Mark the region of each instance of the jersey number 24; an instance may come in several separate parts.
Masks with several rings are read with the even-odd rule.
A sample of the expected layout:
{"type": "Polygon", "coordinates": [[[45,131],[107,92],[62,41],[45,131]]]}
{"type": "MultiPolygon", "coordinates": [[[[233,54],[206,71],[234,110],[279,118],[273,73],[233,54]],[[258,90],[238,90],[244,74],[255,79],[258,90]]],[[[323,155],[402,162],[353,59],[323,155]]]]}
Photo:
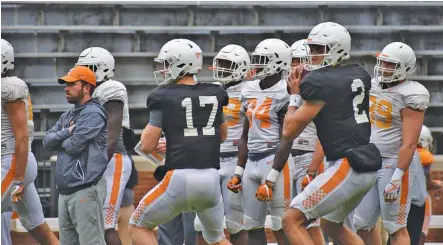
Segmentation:
{"type": "MultiPolygon", "coordinates": [[[[215,129],[213,126],[215,118],[217,114],[218,108],[218,101],[216,96],[199,96],[199,101],[200,107],[204,107],[208,104],[212,104],[212,107],[206,126],[202,128],[202,135],[215,135],[215,129]]],[[[188,98],[183,99],[181,104],[185,109],[186,124],[187,128],[184,129],[184,136],[188,137],[189,136],[198,136],[198,130],[194,126],[193,114],[192,101],[190,97],[186,97],[188,98]]]]}
{"type": "Polygon", "coordinates": [[[369,122],[369,120],[367,116],[366,111],[362,109],[362,105],[364,101],[365,93],[365,87],[363,81],[360,79],[354,79],[351,85],[352,91],[358,93],[354,96],[353,103],[354,117],[357,123],[357,124],[369,122]],[[360,88],[360,93],[359,91],[360,88]]]}

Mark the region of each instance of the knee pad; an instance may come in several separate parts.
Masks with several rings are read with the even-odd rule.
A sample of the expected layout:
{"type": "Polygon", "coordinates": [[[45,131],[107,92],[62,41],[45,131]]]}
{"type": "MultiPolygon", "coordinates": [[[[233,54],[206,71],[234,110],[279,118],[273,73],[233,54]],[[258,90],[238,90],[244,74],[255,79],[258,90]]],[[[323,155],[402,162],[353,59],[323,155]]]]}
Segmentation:
{"type": "Polygon", "coordinates": [[[377,219],[375,223],[373,221],[369,220],[363,220],[363,219],[356,215],[354,215],[353,218],[353,224],[356,230],[362,230],[369,231],[375,227],[376,225],[377,219]]]}
{"type": "Polygon", "coordinates": [[[274,231],[278,231],[282,229],[283,229],[282,223],[282,219],[281,217],[273,216],[271,214],[271,230],[274,231]]]}
{"type": "Polygon", "coordinates": [[[251,219],[250,217],[244,216],[244,229],[248,231],[251,230],[257,229],[264,228],[264,224],[261,224],[256,220],[251,219]]]}
{"type": "Polygon", "coordinates": [[[229,234],[236,234],[242,230],[244,229],[243,224],[240,222],[234,221],[227,218],[226,221],[226,227],[229,234]]]}

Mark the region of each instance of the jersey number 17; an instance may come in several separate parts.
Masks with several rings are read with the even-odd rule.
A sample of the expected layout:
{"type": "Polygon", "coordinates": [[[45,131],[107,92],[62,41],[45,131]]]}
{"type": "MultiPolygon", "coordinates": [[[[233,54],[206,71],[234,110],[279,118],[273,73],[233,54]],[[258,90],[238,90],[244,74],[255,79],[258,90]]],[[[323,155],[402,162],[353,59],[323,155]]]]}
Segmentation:
{"type": "MultiPolygon", "coordinates": [[[[215,135],[215,129],[213,126],[218,109],[218,101],[216,96],[199,96],[199,101],[200,107],[204,107],[208,104],[212,104],[212,107],[206,126],[202,128],[202,134],[207,136],[211,135],[215,135]]],[[[192,101],[190,97],[186,97],[186,98],[182,100],[182,105],[185,109],[186,128],[184,130],[184,137],[194,136],[198,136],[198,129],[194,127],[193,112],[192,101]]]]}

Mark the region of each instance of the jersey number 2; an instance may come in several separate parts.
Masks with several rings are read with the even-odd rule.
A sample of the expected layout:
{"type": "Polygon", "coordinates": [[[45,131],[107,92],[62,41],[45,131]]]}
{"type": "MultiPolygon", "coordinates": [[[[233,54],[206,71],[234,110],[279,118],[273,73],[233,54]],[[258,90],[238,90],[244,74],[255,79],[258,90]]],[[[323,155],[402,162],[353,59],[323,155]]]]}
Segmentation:
{"type": "MultiPolygon", "coordinates": [[[[212,107],[208,121],[206,125],[202,130],[202,135],[215,135],[215,129],[213,125],[218,109],[218,101],[216,96],[199,96],[200,107],[204,107],[208,104],[212,104],[212,107]]],[[[184,129],[184,136],[188,137],[189,136],[198,136],[198,130],[194,127],[192,105],[192,99],[188,97],[182,100],[182,107],[185,107],[186,118],[186,122],[187,128],[184,129]]]]}
{"type": "Polygon", "coordinates": [[[363,81],[360,79],[354,79],[351,85],[352,91],[357,93],[360,88],[360,92],[356,94],[353,100],[353,104],[354,116],[357,123],[357,124],[369,122],[367,115],[365,110],[361,109],[365,94],[365,89],[363,81]]]}

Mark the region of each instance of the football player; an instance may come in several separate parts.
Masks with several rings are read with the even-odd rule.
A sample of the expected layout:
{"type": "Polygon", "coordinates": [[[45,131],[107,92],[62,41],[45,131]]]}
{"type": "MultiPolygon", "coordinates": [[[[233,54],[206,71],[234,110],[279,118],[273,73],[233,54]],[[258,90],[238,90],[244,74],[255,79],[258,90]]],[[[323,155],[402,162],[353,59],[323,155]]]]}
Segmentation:
{"type": "Polygon", "coordinates": [[[59,244],[58,240],[45,221],[39,196],[34,184],[37,174],[37,162],[31,150],[34,130],[32,104],[29,91],[26,82],[15,76],[8,76],[8,72],[14,68],[14,50],[12,46],[8,41],[1,39],[1,105],[1,141],[2,183],[1,187],[2,199],[1,207],[2,213],[12,205],[12,209],[18,213],[21,223],[31,236],[41,244],[59,244]]]}
{"type": "MultiPolygon", "coordinates": [[[[233,44],[229,44],[221,49],[217,55],[213,58],[213,77],[227,92],[229,96],[229,104],[223,108],[224,115],[228,126],[228,135],[226,141],[221,145],[220,152],[220,169],[221,187],[224,205],[224,209],[226,222],[225,222],[227,230],[230,235],[230,242],[235,245],[247,245],[247,235],[243,225],[243,215],[242,198],[240,193],[233,193],[227,189],[227,183],[234,174],[238,159],[238,146],[240,138],[242,134],[244,118],[244,113],[241,109],[240,95],[244,85],[243,81],[245,80],[249,72],[250,58],[248,53],[243,47],[233,44]]],[[[195,221],[195,227],[197,231],[202,231],[198,216],[195,221]]]]}
{"type": "MultiPolygon", "coordinates": [[[[289,101],[286,82],[284,78],[290,68],[291,62],[291,49],[284,41],[277,39],[266,39],[259,43],[252,54],[251,69],[254,69],[253,74],[254,81],[246,82],[241,93],[242,108],[247,113],[243,125],[243,131],[239,142],[238,165],[232,178],[228,183],[228,188],[234,192],[238,192],[243,186],[242,194],[244,207],[244,226],[248,233],[249,244],[253,245],[267,244],[266,236],[264,228],[268,209],[272,219],[272,228],[278,244],[284,244],[286,239],[282,227],[281,219],[290,200],[292,184],[290,173],[289,164],[285,166],[283,173],[277,172],[269,173],[280,136],[281,126],[289,101]]],[[[293,162],[292,157],[287,157],[285,161],[293,162]]]]}
{"type": "Polygon", "coordinates": [[[220,166],[220,145],[227,137],[227,124],[224,120],[223,107],[227,105],[229,99],[227,93],[219,85],[204,83],[197,83],[194,75],[199,73],[202,68],[202,52],[199,46],[190,40],[182,39],[175,39],[168,42],[162,47],[158,56],[153,60],[161,65],[160,69],[154,72],[155,77],[160,86],[149,95],[147,101],[147,107],[150,113],[149,122],[141,136],[141,151],[147,154],[155,150],[163,130],[166,138],[166,160],[165,165],[168,171],[161,182],[144,196],[132,216],[130,222],[130,231],[135,245],[146,244],[157,244],[156,236],[153,230],[157,225],[165,223],[183,212],[196,212],[202,224],[204,239],[210,244],[230,244],[225,237],[223,227],[223,204],[218,170],[220,166]]]}
{"type": "Polygon", "coordinates": [[[103,176],[106,180],[107,185],[106,192],[106,197],[103,209],[105,233],[105,237],[107,245],[121,244],[120,239],[115,229],[117,219],[124,190],[132,170],[132,164],[125,147],[123,143],[123,127],[129,128],[129,118],[128,99],[126,87],[120,82],[112,79],[114,75],[115,67],[115,60],[111,53],[106,49],[99,47],[90,47],[81,52],[76,65],[79,66],[85,66],[92,70],[96,76],[97,86],[93,93],[93,98],[97,98],[107,111],[108,115],[107,133],[108,131],[107,148],[109,163],[103,176]]]}
{"type": "Polygon", "coordinates": [[[371,85],[370,75],[359,65],[343,65],[342,62],[350,58],[351,38],[347,30],[339,24],[331,22],[319,23],[312,29],[307,39],[310,50],[307,69],[311,72],[306,72],[302,66],[297,67],[290,76],[288,81],[291,93],[291,102],[285,118],[281,140],[274,161],[273,171],[280,171],[290,153],[292,141],[301,134],[304,128],[313,120],[317,130],[317,135],[329,164],[325,172],[312,179],[305,189],[292,200],[290,210],[286,212],[283,222],[284,229],[291,243],[297,245],[314,245],[306,229],[310,221],[321,217],[321,227],[328,235],[341,244],[362,244],[362,240],[342,223],[358,204],[375,182],[377,171],[381,166],[381,156],[375,145],[369,143],[370,133],[370,125],[368,116],[369,108],[369,92],[371,85]]]}
{"type": "Polygon", "coordinates": [[[417,82],[408,80],[409,75],[415,70],[416,58],[414,50],[406,44],[399,42],[394,42],[387,45],[376,57],[377,62],[374,71],[374,77],[370,94],[370,118],[372,127],[371,140],[380,150],[383,160],[383,168],[379,171],[376,185],[370,190],[356,210],[354,217],[354,223],[360,235],[367,244],[381,244],[380,235],[375,233],[373,228],[380,213],[382,217],[384,226],[390,236],[392,245],[410,245],[410,238],[406,228],[408,216],[411,205],[411,190],[416,177],[417,166],[419,162],[415,153],[419,138],[425,112],[429,103],[429,93],[425,87],[417,82]]]}
{"type": "MultiPolygon", "coordinates": [[[[310,164],[313,158],[317,140],[317,134],[314,122],[310,122],[303,132],[293,142],[291,153],[295,165],[293,173],[294,187],[293,186],[294,197],[303,191],[302,185],[307,173],[313,175],[317,175],[317,170],[311,171],[307,171],[310,164]]],[[[309,47],[306,38],[295,42],[291,45],[292,57],[292,69],[307,63],[307,58],[309,54],[309,47]]],[[[307,231],[316,245],[321,245],[325,243],[323,235],[320,228],[320,220],[318,219],[309,224],[307,227],[307,231]]]]}
{"type": "Polygon", "coordinates": [[[433,161],[433,156],[432,152],[433,144],[433,138],[431,132],[427,126],[423,125],[421,131],[419,140],[417,150],[419,154],[421,162],[423,166],[426,178],[426,185],[427,189],[425,205],[425,216],[423,224],[420,242],[419,245],[424,245],[427,234],[429,229],[431,216],[432,216],[432,206],[431,197],[429,192],[436,191],[441,191],[442,186],[438,183],[432,181],[430,174],[431,169],[431,165],[433,161]]]}

